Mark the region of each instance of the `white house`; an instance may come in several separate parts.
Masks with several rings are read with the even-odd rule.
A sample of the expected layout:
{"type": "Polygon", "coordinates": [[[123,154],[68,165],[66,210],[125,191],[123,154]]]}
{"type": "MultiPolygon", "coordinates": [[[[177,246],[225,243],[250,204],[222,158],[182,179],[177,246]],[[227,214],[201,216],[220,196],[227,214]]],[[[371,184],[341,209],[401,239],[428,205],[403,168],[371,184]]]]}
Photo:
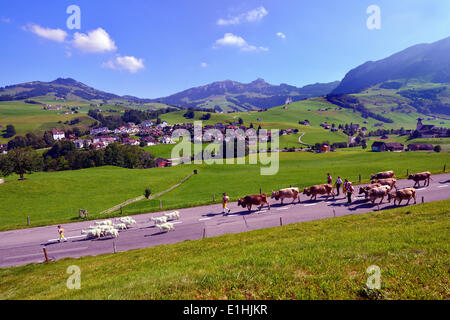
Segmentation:
{"type": "Polygon", "coordinates": [[[166,136],[163,137],[161,141],[161,143],[166,144],[175,144],[175,143],[171,137],[166,135],[166,136]]]}
{"type": "Polygon", "coordinates": [[[55,141],[59,141],[65,138],[65,132],[63,131],[59,131],[55,129],[52,130],[53,138],[55,141]]]}

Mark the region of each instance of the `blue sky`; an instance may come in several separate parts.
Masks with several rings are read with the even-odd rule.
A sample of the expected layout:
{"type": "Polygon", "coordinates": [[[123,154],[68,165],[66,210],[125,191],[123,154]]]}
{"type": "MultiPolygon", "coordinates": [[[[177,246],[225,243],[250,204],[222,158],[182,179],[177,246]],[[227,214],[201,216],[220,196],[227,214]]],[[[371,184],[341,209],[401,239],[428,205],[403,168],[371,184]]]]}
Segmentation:
{"type": "Polygon", "coordinates": [[[2,43],[0,54],[0,86],[36,80],[50,81],[60,77],[70,77],[102,90],[122,95],[128,94],[144,98],[156,98],[215,81],[228,79],[248,83],[260,77],[273,84],[286,83],[297,86],[342,79],[347,71],[369,60],[378,60],[415,44],[432,42],[450,36],[450,0],[347,0],[343,1],[269,0],[254,1],[214,0],[117,0],[111,1],[49,0],[25,1],[0,1],[0,36],[2,43]],[[69,16],[65,11],[69,5],[78,5],[81,10],[81,30],[69,30],[65,24],[69,16]],[[381,30],[369,30],[365,24],[370,15],[366,12],[369,5],[377,5],[381,10],[381,30]]]}

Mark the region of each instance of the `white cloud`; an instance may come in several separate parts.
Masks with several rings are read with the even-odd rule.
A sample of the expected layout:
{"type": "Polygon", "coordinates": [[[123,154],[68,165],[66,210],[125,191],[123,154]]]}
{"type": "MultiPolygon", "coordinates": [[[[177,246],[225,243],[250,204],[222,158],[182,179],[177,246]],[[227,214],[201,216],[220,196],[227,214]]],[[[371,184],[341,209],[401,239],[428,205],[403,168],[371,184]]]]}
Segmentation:
{"type": "Polygon", "coordinates": [[[263,7],[259,7],[259,8],[249,11],[246,15],[246,20],[249,22],[256,22],[262,20],[268,13],[268,11],[263,7]]]}
{"type": "Polygon", "coordinates": [[[217,22],[218,25],[235,25],[245,21],[250,22],[258,22],[262,20],[267,14],[268,16],[268,11],[263,7],[262,6],[255,9],[249,11],[245,13],[238,15],[239,16],[230,17],[227,19],[219,19],[217,22]]]}
{"type": "Polygon", "coordinates": [[[115,70],[125,70],[130,72],[131,73],[135,73],[139,71],[140,70],[145,68],[144,61],[143,59],[139,59],[135,57],[131,56],[118,56],[113,60],[109,60],[109,61],[102,64],[103,67],[108,68],[115,70]]]}
{"type": "Polygon", "coordinates": [[[67,32],[63,31],[65,30],[57,29],[46,28],[35,24],[31,24],[31,25],[22,28],[23,30],[32,32],[40,37],[50,40],[60,42],[64,42],[66,37],[67,37],[67,32]]]}
{"type": "Polygon", "coordinates": [[[286,35],[284,33],[280,32],[279,31],[276,35],[281,38],[284,39],[286,39],[286,35]]]}
{"type": "Polygon", "coordinates": [[[117,50],[115,43],[104,29],[98,27],[98,29],[91,31],[86,34],[76,32],[74,35],[73,43],[72,41],[73,46],[79,49],[84,52],[93,53],[100,53],[109,51],[113,51],[117,50]]]}
{"type": "Polygon", "coordinates": [[[218,25],[232,25],[239,24],[240,22],[240,18],[238,17],[233,17],[235,18],[225,19],[220,18],[217,22],[218,25]]]}
{"type": "Polygon", "coordinates": [[[209,67],[207,66],[209,65],[205,62],[203,62],[199,65],[203,68],[209,67]]]}
{"type": "Polygon", "coordinates": [[[268,48],[262,47],[258,47],[251,45],[248,44],[242,37],[235,35],[231,33],[226,33],[223,38],[216,40],[215,47],[214,45],[215,48],[222,47],[234,47],[238,48],[242,51],[248,52],[252,51],[257,52],[264,51],[268,51],[268,48]]]}
{"type": "Polygon", "coordinates": [[[2,17],[1,20],[3,23],[10,23],[11,21],[11,19],[9,18],[2,17]]]}

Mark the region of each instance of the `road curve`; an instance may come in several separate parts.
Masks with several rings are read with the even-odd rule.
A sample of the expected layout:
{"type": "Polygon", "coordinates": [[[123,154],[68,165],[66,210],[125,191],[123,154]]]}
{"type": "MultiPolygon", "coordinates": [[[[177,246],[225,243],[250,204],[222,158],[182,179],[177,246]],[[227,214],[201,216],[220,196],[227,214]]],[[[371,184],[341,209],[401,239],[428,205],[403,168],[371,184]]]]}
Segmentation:
{"type": "MultiPolygon", "coordinates": [[[[365,201],[363,197],[356,198],[351,206],[347,206],[343,194],[335,199],[311,201],[301,194],[301,204],[290,204],[290,200],[283,206],[272,200],[270,212],[266,207],[260,212],[249,213],[235,203],[230,203],[231,214],[227,216],[221,215],[221,205],[217,204],[192,208],[180,209],[181,220],[175,222],[175,231],[168,233],[161,233],[149,221],[150,217],[160,217],[164,212],[145,214],[132,217],[137,221],[137,226],[128,230],[120,232],[120,236],[116,240],[109,239],[87,240],[81,235],[81,230],[86,229],[93,225],[94,221],[81,222],[64,225],[68,242],[60,243],[56,241],[57,235],[57,226],[51,226],[28,229],[0,232],[0,268],[44,262],[43,248],[47,249],[49,257],[54,260],[70,257],[74,258],[130,250],[180,242],[187,240],[193,240],[230,233],[237,233],[252,230],[272,227],[294,223],[369,212],[378,210],[378,206],[365,201]]],[[[450,199],[450,173],[433,176],[430,186],[417,188],[417,203],[421,202],[423,197],[426,202],[450,199]]],[[[413,186],[413,181],[400,180],[396,183],[400,188],[413,186]]],[[[394,208],[393,204],[389,204],[385,202],[379,206],[381,210],[394,208]]]]}

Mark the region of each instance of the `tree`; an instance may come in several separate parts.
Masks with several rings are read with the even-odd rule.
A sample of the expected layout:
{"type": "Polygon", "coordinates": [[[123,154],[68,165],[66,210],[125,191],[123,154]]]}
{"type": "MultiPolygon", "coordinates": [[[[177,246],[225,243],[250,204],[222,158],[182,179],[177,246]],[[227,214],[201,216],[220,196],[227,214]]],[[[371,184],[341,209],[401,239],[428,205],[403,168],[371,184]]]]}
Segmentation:
{"type": "Polygon", "coordinates": [[[441,152],[441,146],[440,145],[436,145],[434,148],[434,151],[437,152],[441,152]]]}
{"type": "Polygon", "coordinates": [[[193,119],[195,115],[195,112],[191,110],[190,110],[184,114],[184,117],[189,119],[193,119]]]}
{"type": "Polygon", "coordinates": [[[24,148],[22,149],[14,149],[8,152],[8,154],[1,157],[0,162],[0,170],[4,176],[8,176],[14,173],[18,174],[20,176],[20,180],[24,180],[24,174],[29,174],[42,170],[43,166],[43,162],[42,157],[38,153],[33,151],[29,148],[24,148]]]}
{"type": "Polygon", "coordinates": [[[7,125],[6,128],[5,133],[3,135],[4,138],[10,138],[14,136],[15,134],[16,136],[16,131],[14,126],[12,125],[7,125]]]}

